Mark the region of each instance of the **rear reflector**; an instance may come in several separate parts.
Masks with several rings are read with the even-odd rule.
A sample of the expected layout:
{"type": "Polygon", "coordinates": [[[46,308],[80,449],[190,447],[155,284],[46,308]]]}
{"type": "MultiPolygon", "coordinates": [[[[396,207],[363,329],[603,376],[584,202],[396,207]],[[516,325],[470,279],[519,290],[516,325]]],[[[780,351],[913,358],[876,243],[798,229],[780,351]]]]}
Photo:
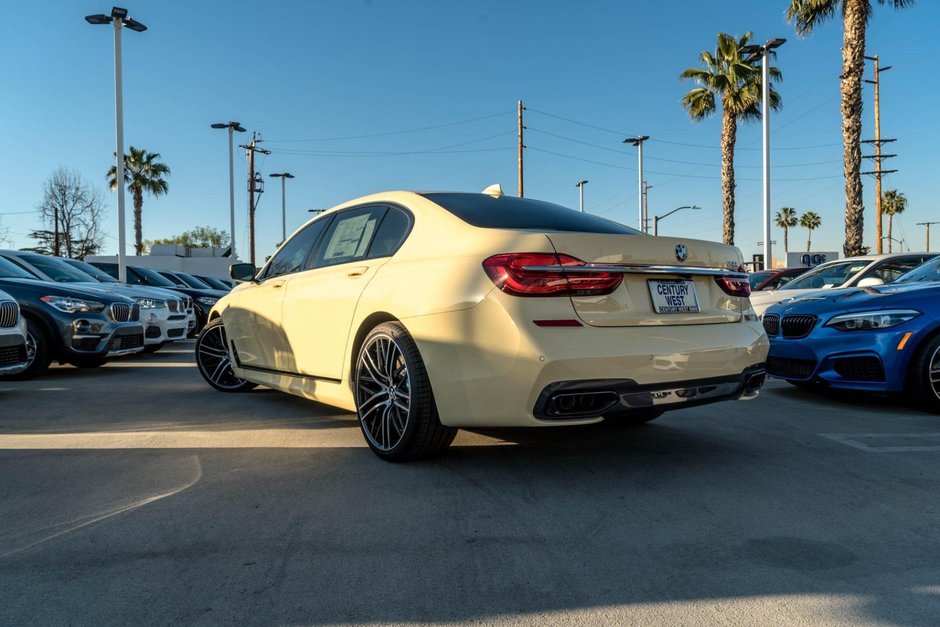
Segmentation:
{"type": "Polygon", "coordinates": [[[483,262],[484,270],[497,287],[504,292],[516,296],[536,297],[545,296],[590,296],[610,294],[619,286],[623,279],[623,273],[606,271],[567,273],[565,267],[577,266],[584,267],[586,263],[569,255],[548,253],[508,253],[491,256],[483,262]],[[558,271],[530,270],[526,266],[538,267],[557,266],[558,271]]]}
{"type": "Polygon", "coordinates": [[[578,320],[570,319],[560,319],[558,320],[533,320],[533,322],[536,326],[543,327],[579,327],[583,326],[578,320]]]}

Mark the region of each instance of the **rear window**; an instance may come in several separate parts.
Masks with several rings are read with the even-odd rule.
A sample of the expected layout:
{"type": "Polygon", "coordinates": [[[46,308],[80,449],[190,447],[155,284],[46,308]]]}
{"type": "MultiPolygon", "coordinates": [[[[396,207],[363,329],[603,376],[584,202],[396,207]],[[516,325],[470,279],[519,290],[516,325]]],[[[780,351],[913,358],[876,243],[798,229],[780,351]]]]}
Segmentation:
{"type": "Polygon", "coordinates": [[[639,231],[597,216],[580,212],[548,202],[508,196],[494,197],[483,194],[459,193],[424,193],[423,196],[472,226],[484,228],[579,232],[613,234],[641,235],[639,231]]]}

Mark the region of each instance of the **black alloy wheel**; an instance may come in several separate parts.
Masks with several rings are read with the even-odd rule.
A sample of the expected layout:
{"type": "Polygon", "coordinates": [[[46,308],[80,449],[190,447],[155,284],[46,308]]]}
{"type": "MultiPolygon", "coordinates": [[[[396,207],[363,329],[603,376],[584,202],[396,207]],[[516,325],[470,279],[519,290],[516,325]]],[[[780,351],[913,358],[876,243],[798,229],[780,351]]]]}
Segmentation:
{"type": "Polygon", "coordinates": [[[375,327],[365,339],[358,355],[355,377],[355,389],[357,412],[361,429],[366,441],[375,454],[386,461],[401,462],[429,457],[444,451],[453,440],[457,430],[443,425],[438,416],[427,372],[417,346],[405,328],[399,322],[386,322],[375,327]]]}
{"type": "Polygon", "coordinates": [[[198,368],[203,378],[215,389],[224,392],[245,392],[255,388],[257,384],[237,377],[233,370],[227,347],[227,340],[222,318],[217,318],[205,325],[196,342],[195,355],[198,368]]]}

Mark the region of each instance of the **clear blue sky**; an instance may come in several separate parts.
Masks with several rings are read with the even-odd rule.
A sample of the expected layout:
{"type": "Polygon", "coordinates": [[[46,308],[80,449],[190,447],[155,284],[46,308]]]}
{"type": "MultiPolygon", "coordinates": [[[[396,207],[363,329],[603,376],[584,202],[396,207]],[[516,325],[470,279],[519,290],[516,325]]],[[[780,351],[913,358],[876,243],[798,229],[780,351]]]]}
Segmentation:
{"type": "MultiPolygon", "coordinates": [[[[258,209],[258,255],[263,259],[280,239],[280,184],[266,175],[287,169],[298,177],[288,182],[288,230],[308,219],[307,209],[324,208],[363,194],[390,189],[478,191],[498,181],[508,193],[516,193],[516,101],[527,104],[526,196],[578,207],[576,181],[586,179],[587,210],[635,226],[637,210],[636,150],[620,141],[630,134],[645,133],[650,215],[694,202],[703,210],[679,212],[661,223],[661,234],[720,240],[719,118],[692,124],[678,102],[690,85],[677,80],[681,70],[697,64],[699,51],[714,48],[717,32],[754,32],[756,40],[787,37],[775,64],[783,71],[783,110],[772,117],[773,210],[788,206],[822,215],[822,226],[813,236],[815,250],[842,250],[844,213],[838,76],[841,64],[841,23],[837,20],[801,40],[783,18],[787,0],[685,2],[383,0],[126,2],[125,7],[150,30],[124,33],[125,142],[160,154],[172,169],[168,195],[144,202],[144,238],[168,237],[201,224],[229,229],[227,133],[208,128],[210,123],[233,120],[262,135],[273,154],[258,161],[267,184],[258,209]]],[[[110,3],[34,1],[0,26],[5,71],[0,109],[5,141],[0,157],[0,228],[14,248],[32,244],[25,234],[37,226],[42,183],[58,165],[76,169],[106,195],[106,253],[116,253],[116,198],[104,187],[114,148],[113,39],[108,27],[86,25],[83,15],[110,11],[110,3]]],[[[940,63],[940,2],[924,0],[900,12],[876,4],[866,50],[894,68],[882,74],[882,135],[897,138],[885,187],[901,189],[910,201],[907,212],[895,220],[895,236],[916,250],[924,247],[923,220],[940,220],[936,150],[940,140],[936,111],[940,88],[932,75],[940,63]]],[[[737,245],[750,257],[761,238],[760,126],[752,123],[738,130],[737,245]]],[[[236,152],[238,249],[247,251],[246,164],[243,151],[236,152]]],[[[874,181],[865,177],[866,244],[874,244],[874,181]]],[[[873,135],[871,89],[866,86],[863,138],[873,135]]],[[[791,231],[791,251],[805,245],[805,229],[791,231]]],[[[128,253],[133,242],[128,198],[128,253]]],[[[940,249],[940,227],[936,227],[933,249],[940,249]]],[[[774,228],[778,251],[783,235],[774,228]]]]}

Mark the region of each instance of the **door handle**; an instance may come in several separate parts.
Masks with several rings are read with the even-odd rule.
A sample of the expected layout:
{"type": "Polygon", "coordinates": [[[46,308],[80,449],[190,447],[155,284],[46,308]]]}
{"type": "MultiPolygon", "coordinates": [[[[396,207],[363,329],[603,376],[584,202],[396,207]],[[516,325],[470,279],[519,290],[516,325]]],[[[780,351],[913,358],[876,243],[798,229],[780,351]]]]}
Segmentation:
{"type": "Polygon", "coordinates": [[[370,266],[358,266],[360,267],[351,268],[347,273],[347,277],[358,277],[364,275],[368,270],[370,266]]]}

